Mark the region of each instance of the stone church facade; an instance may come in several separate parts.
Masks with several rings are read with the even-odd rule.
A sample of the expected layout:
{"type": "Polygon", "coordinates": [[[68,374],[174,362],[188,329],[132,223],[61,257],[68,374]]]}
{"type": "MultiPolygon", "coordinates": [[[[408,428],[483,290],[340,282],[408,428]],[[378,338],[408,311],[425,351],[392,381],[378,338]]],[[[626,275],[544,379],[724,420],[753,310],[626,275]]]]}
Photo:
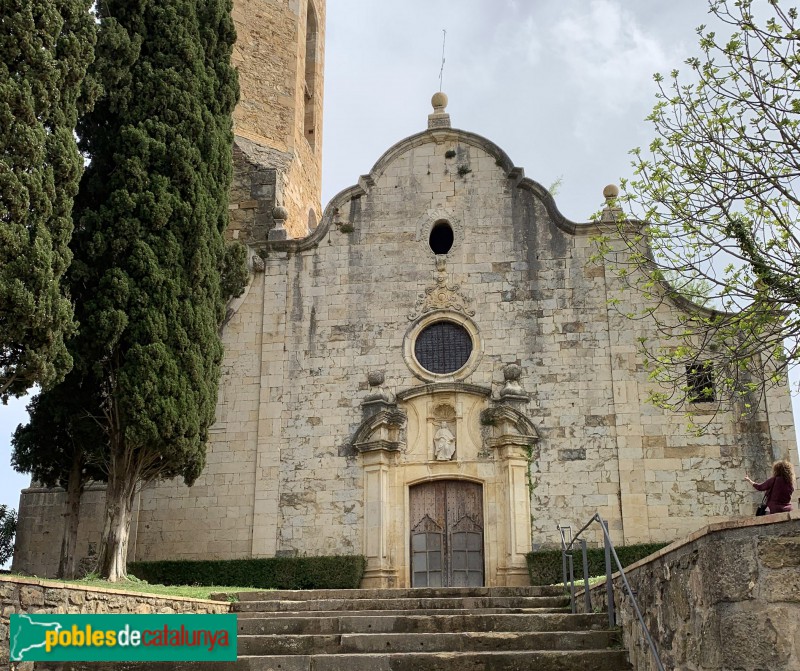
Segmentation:
{"type": "MultiPolygon", "coordinates": [[[[237,52],[243,95],[236,117],[235,175],[229,236],[249,244],[252,275],[245,294],[231,303],[223,333],[226,356],[205,472],[190,489],[176,480],[147,485],[138,497],[131,530],[129,560],[241,558],[295,555],[364,554],[369,562],[363,586],[512,585],[526,584],[525,552],[557,544],[557,524],[580,526],[596,511],[606,518],[616,544],[669,541],[707,524],[753,513],[754,496],[744,473],[766,473],[773,459],[794,455],[795,437],[788,391],[772,388],[747,420],[713,402],[694,404],[693,411],[713,416],[710,433],[697,437],[689,429],[686,413],[657,409],[645,401],[652,387],[639,350],[639,337],[658,338],[654,324],[624,318],[646,300],[591,257],[601,224],[570,222],[560,214],[552,197],[488,139],[452,127],[445,96],[436,93],[426,128],[392,146],[357,184],[336,195],[319,216],[324,12],[323,0],[236,0],[237,52]]],[[[15,568],[44,576],[55,572],[63,495],[33,487],[23,491],[15,568]]],[[[99,486],[86,492],[79,547],[89,555],[99,539],[103,493],[99,486]]],[[[678,320],[685,307],[665,301],[661,318],[678,320]]]]}

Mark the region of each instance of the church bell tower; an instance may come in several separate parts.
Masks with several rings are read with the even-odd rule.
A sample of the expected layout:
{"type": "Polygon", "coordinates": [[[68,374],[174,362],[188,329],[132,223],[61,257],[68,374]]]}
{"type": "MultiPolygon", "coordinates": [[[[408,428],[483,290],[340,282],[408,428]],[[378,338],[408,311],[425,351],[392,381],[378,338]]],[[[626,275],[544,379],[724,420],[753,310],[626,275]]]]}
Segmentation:
{"type": "Polygon", "coordinates": [[[303,237],[315,228],[321,217],[321,179],[325,0],[233,0],[233,16],[237,33],[232,62],[238,69],[241,94],[234,116],[234,177],[231,195],[231,236],[255,247],[263,241],[303,237]]]}

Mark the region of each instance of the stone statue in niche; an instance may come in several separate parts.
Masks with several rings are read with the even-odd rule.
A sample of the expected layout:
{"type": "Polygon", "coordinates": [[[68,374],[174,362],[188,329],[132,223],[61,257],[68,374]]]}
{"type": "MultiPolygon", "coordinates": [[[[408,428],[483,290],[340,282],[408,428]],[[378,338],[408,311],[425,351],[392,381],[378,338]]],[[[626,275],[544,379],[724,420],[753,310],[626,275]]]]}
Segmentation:
{"type": "Polygon", "coordinates": [[[456,445],[456,440],[455,436],[445,423],[442,423],[440,427],[434,435],[434,456],[437,461],[451,461],[455,453],[456,445]]]}

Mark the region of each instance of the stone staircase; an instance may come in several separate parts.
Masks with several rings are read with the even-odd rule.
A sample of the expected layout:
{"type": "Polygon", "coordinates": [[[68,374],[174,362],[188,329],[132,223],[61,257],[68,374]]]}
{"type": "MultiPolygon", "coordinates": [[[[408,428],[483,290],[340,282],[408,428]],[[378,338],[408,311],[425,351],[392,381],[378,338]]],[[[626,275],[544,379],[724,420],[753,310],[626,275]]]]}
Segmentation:
{"type": "Polygon", "coordinates": [[[234,609],[238,615],[239,661],[224,668],[248,671],[527,671],[621,671],[631,669],[616,631],[608,631],[607,614],[569,614],[567,601],[559,587],[530,587],[526,588],[446,588],[250,592],[240,594],[234,609]]]}
{"type": "Polygon", "coordinates": [[[439,588],[355,590],[241,592],[232,610],[238,615],[238,658],[237,662],[67,663],[52,669],[37,662],[35,668],[50,671],[198,671],[400,671],[631,671],[625,650],[621,649],[618,631],[608,631],[607,614],[569,614],[568,600],[559,587],[490,588],[439,588]]]}

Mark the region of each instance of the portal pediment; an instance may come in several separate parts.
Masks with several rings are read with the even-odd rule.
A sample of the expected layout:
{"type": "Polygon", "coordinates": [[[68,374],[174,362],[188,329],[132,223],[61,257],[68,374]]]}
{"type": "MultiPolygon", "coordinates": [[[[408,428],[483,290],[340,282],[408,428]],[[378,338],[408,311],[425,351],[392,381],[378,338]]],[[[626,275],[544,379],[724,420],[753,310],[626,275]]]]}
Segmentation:
{"type": "Polygon", "coordinates": [[[538,431],[533,423],[524,413],[509,405],[501,403],[488,408],[481,413],[481,424],[489,428],[488,435],[485,442],[487,447],[494,448],[509,446],[517,446],[524,447],[533,446],[539,439],[538,431]]]}
{"type": "Polygon", "coordinates": [[[361,422],[352,439],[351,444],[360,453],[376,451],[380,450],[393,452],[400,451],[403,445],[402,434],[407,418],[406,413],[393,406],[382,410],[361,422]]]}

